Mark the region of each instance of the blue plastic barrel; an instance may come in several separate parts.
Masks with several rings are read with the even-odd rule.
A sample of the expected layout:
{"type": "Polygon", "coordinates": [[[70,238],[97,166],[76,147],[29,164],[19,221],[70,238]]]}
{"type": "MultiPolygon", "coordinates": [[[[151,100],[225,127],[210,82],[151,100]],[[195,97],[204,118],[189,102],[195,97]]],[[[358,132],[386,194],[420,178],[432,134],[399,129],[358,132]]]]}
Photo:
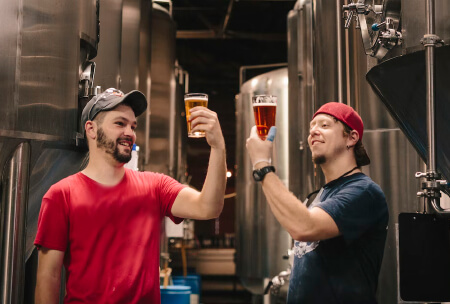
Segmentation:
{"type": "Polygon", "coordinates": [[[173,284],[175,285],[179,285],[190,286],[191,288],[191,294],[190,298],[191,298],[190,304],[199,304],[200,302],[201,286],[201,276],[197,274],[190,274],[186,276],[187,277],[180,275],[182,276],[172,276],[173,284]]]}
{"type": "Polygon", "coordinates": [[[170,285],[165,288],[162,286],[160,286],[161,294],[161,304],[190,304],[191,287],[189,286],[180,286],[170,285]]]}

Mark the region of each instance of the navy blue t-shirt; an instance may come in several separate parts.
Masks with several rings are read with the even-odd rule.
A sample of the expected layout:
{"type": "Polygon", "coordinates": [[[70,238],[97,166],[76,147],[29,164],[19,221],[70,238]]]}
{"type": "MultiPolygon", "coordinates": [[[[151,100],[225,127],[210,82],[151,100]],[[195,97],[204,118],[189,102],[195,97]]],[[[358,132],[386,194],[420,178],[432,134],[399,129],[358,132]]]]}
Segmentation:
{"type": "Polygon", "coordinates": [[[310,208],[318,207],[324,210],[332,217],[340,231],[341,235],[330,239],[313,242],[301,242],[295,241],[294,252],[294,263],[290,279],[287,304],[312,303],[343,303],[347,304],[356,303],[361,304],[376,303],[375,295],[384,249],[389,215],[385,197],[380,187],[364,174],[357,173],[333,181],[324,187],[317,204],[313,204],[310,208]]]}

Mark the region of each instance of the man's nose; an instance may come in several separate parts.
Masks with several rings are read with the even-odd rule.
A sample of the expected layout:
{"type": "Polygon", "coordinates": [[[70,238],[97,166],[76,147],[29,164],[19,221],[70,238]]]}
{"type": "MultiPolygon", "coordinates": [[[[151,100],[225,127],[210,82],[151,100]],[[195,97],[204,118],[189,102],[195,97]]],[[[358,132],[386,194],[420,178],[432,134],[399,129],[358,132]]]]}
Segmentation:
{"type": "Polygon", "coordinates": [[[128,126],[125,128],[124,135],[129,136],[133,136],[135,135],[134,128],[133,130],[132,126],[128,126]]]}
{"type": "Polygon", "coordinates": [[[311,126],[309,130],[310,136],[312,136],[318,133],[316,126],[311,126]]]}

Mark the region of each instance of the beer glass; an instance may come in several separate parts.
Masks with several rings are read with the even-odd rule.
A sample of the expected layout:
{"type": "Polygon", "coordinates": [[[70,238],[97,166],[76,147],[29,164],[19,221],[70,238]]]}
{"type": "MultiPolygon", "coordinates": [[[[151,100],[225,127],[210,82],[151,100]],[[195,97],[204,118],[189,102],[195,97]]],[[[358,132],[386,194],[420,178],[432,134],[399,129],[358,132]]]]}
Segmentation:
{"type": "Polygon", "coordinates": [[[205,131],[200,130],[193,132],[191,130],[191,122],[189,121],[190,117],[190,112],[189,110],[194,107],[199,106],[207,107],[208,101],[208,95],[203,93],[187,93],[189,94],[185,94],[184,101],[185,99],[185,106],[187,123],[188,137],[194,138],[198,138],[205,137],[205,131]]]}
{"type": "Polygon", "coordinates": [[[266,140],[270,127],[275,126],[276,110],[277,100],[277,96],[269,95],[257,95],[252,97],[252,101],[253,109],[258,136],[263,140],[266,140]]]}

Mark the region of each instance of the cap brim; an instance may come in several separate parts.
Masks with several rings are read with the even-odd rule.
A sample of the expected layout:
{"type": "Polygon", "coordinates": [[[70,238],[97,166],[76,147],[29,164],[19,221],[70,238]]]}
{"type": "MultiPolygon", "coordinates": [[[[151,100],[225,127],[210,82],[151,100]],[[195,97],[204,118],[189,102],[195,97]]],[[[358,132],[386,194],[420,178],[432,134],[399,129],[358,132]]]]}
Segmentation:
{"type": "Polygon", "coordinates": [[[147,102],[146,98],[144,94],[137,90],[135,90],[126,94],[119,103],[115,104],[124,103],[128,105],[132,108],[135,115],[137,117],[143,113],[146,110],[147,106],[147,102]]]}

